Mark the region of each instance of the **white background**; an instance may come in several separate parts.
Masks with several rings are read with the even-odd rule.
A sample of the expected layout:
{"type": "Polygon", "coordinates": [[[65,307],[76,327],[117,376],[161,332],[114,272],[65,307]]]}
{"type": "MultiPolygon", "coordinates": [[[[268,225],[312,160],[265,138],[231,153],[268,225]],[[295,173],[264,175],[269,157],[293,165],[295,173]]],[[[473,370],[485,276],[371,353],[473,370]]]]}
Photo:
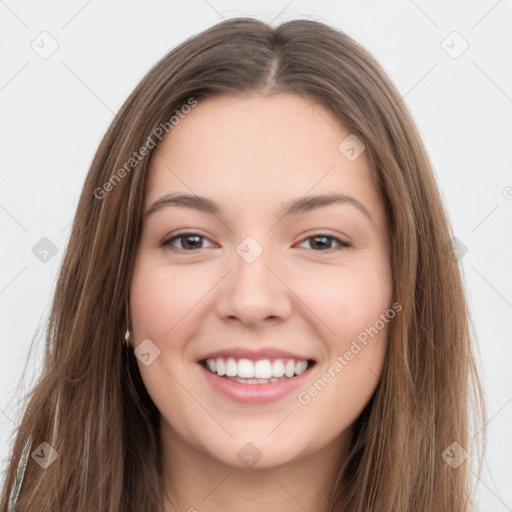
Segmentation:
{"type": "Polygon", "coordinates": [[[0,372],[0,455],[3,466],[18,417],[19,398],[28,390],[40,363],[42,340],[36,339],[24,381],[19,382],[36,329],[43,326],[81,188],[98,143],[119,107],[148,69],[175,45],[225,18],[250,15],[275,23],[301,17],[313,18],[338,27],[366,47],[382,65],[404,97],[418,125],[429,154],[458,239],[468,250],[460,260],[478,336],[478,357],[487,403],[488,438],[485,467],[479,480],[478,494],[482,511],[512,511],[512,342],[510,335],[512,328],[512,229],[512,4],[511,0],[451,1],[277,1],[194,0],[185,2],[159,1],[94,1],[46,2],[6,0],[0,3],[0,32],[1,180],[0,197],[1,255],[0,278],[1,343],[0,372]],[[35,257],[31,248],[44,236],[56,245],[58,253],[45,264],[35,257]],[[56,51],[44,60],[30,47],[40,42],[44,30],[59,43],[56,51]],[[443,47],[452,46],[452,54],[463,48],[463,41],[451,32],[457,31],[470,45],[458,58],[452,58],[443,47]]]}

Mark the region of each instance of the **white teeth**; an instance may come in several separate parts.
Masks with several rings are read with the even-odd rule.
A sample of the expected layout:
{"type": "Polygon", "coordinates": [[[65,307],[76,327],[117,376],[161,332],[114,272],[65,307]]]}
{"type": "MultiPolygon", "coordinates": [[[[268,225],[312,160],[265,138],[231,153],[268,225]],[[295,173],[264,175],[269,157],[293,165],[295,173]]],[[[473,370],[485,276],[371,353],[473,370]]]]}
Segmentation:
{"type": "Polygon", "coordinates": [[[228,358],[226,362],[225,368],[226,376],[236,376],[238,371],[236,360],[233,358],[228,358]]]}
{"type": "Polygon", "coordinates": [[[216,361],[216,365],[217,369],[216,371],[217,375],[221,376],[225,375],[225,366],[224,359],[220,358],[217,358],[216,361]]]}
{"type": "Polygon", "coordinates": [[[293,377],[295,370],[295,364],[294,360],[289,360],[286,362],[285,369],[285,375],[288,377],[293,377]]]}
{"type": "Polygon", "coordinates": [[[272,375],[275,377],[281,377],[284,375],[285,371],[284,364],[282,360],[281,359],[277,359],[273,362],[272,369],[272,375]]]}
{"type": "Polygon", "coordinates": [[[208,368],[212,373],[216,373],[217,367],[216,360],[214,359],[208,359],[206,363],[208,368]]]}
{"type": "Polygon", "coordinates": [[[272,377],[272,366],[269,360],[260,360],[255,362],[254,369],[254,375],[256,378],[265,379],[272,377]]]}
{"type": "Polygon", "coordinates": [[[239,360],[238,361],[238,376],[242,378],[252,378],[255,376],[254,365],[252,361],[248,359],[241,359],[239,360]]]}
{"type": "Polygon", "coordinates": [[[280,359],[265,359],[254,361],[248,359],[242,358],[238,360],[232,357],[226,358],[206,359],[206,366],[212,373],[229,378],[238,382],[249,383],[262,383],[274,382],[302,374],[308,367],[308,360],[280,359]]]}
{"type": "Polygon", "coordinates": [[[305,371],[307,367],[307,361],[300,361],[296,363],[295,368],[295,374],[298,375],[299,375],[305,371]]]}
{"type": "Polygon", "coordinates": [[[282,378],[275,378],[273,377],[269,379],[245,379],[237,377],[231,377],[228,379],[244,384],[265,384],[270,383],[277,382],[281,380],[286,379],[286,377],[282,378]]]}

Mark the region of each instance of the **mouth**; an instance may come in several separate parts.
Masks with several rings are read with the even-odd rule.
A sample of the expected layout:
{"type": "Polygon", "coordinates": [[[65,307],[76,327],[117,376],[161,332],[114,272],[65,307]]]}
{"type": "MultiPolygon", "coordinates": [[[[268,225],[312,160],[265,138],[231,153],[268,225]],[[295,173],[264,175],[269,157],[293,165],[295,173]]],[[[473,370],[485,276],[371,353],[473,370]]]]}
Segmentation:
{"type": "Polygon", "coordinates": [[[267,385],[283,381],[295,379],[309,370],[317,363],[312,359],[282,358],[272,358],[253,360],[245,358],[222,357],[204,359],[197,362],[208,372],[220,378],[241,384],[254,385],[267,385]]]}

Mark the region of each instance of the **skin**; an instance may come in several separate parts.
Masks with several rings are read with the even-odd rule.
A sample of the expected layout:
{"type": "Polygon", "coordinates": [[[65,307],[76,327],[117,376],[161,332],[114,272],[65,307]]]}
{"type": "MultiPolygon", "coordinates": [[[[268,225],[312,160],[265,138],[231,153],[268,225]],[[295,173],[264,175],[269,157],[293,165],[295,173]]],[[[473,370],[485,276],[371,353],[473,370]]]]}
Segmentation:
{"type": "Polygon", "coordinates": [[[132,346],[148,338],[161,352],[148,367],[138,361],[144,384],[162,415],[161,429],[166,486],[174,499],[167,511],[205,510],[227,512],[325,510],[337,468],[346,455],[351,426],[373,394],[380,376],[387,347],[388,323],[338,373],[331,366],[359,335],[392,306],[392,291],[389,235],[383,204],[371,177],[366,151],[351,162],[337,148],[349,133],[331,112],[320,105],[295,95],[222,96],[203,100],[162,140],[152,157],[144,212],[158,199],[170,193],[194,194],[212,199],[225,210],[217,216],[180,206],[167,206],[145,217],[131,287],[132,346]],[[306,385],[273,403],[253,405],[232,402],[209,386],[196,360],[209,351],[237,346],[276,347],[316,359],[306,385]],[[356,199],[367,209],[371,219],[350,203],[335,204],[285,217],[278,211],[284,201],[335,191],[356,199]],[[261,256],[248,264],[235,250],[250,235],[264,248],[261,256]],[[306,404],[298,403],[298,391],[305,391],[330,368],[333,379],[306,404]],[[248,441],[257,447],[262,458],[249,468],[236,455],[248,441]],[[174,233],[187,230],[205,238],[192,239],[175,238],[168,247],[161,244],[174,233]],[[321,236],[332,236],[350,244],[347,248],[321,236]]]}

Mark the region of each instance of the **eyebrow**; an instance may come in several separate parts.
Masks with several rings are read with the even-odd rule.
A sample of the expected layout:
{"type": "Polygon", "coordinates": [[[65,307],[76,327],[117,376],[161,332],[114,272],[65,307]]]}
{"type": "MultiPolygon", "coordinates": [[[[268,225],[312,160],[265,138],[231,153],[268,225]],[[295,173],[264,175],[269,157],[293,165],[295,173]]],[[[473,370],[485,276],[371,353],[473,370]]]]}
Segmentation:
{"type": "MultiPolygon", "coordinates": [[[[332,194],[312,195],[306,196],[283,203],[281,207],[282,216],[296,215],[334,204],[348,204],[354,206],[364,214],[373,224],[374,221],[367,209],[356,199],[343,194],[331,193],[332,194]]],[[[146,213],[147,217],[166,207],[173,206],[183,207],[193,209],[207,214],[218,215],[223,213],[224,211],[219,205],[212,200],[198,195],[178,194],[168,194],[158,199],[151,205],[146,213]]]]}

